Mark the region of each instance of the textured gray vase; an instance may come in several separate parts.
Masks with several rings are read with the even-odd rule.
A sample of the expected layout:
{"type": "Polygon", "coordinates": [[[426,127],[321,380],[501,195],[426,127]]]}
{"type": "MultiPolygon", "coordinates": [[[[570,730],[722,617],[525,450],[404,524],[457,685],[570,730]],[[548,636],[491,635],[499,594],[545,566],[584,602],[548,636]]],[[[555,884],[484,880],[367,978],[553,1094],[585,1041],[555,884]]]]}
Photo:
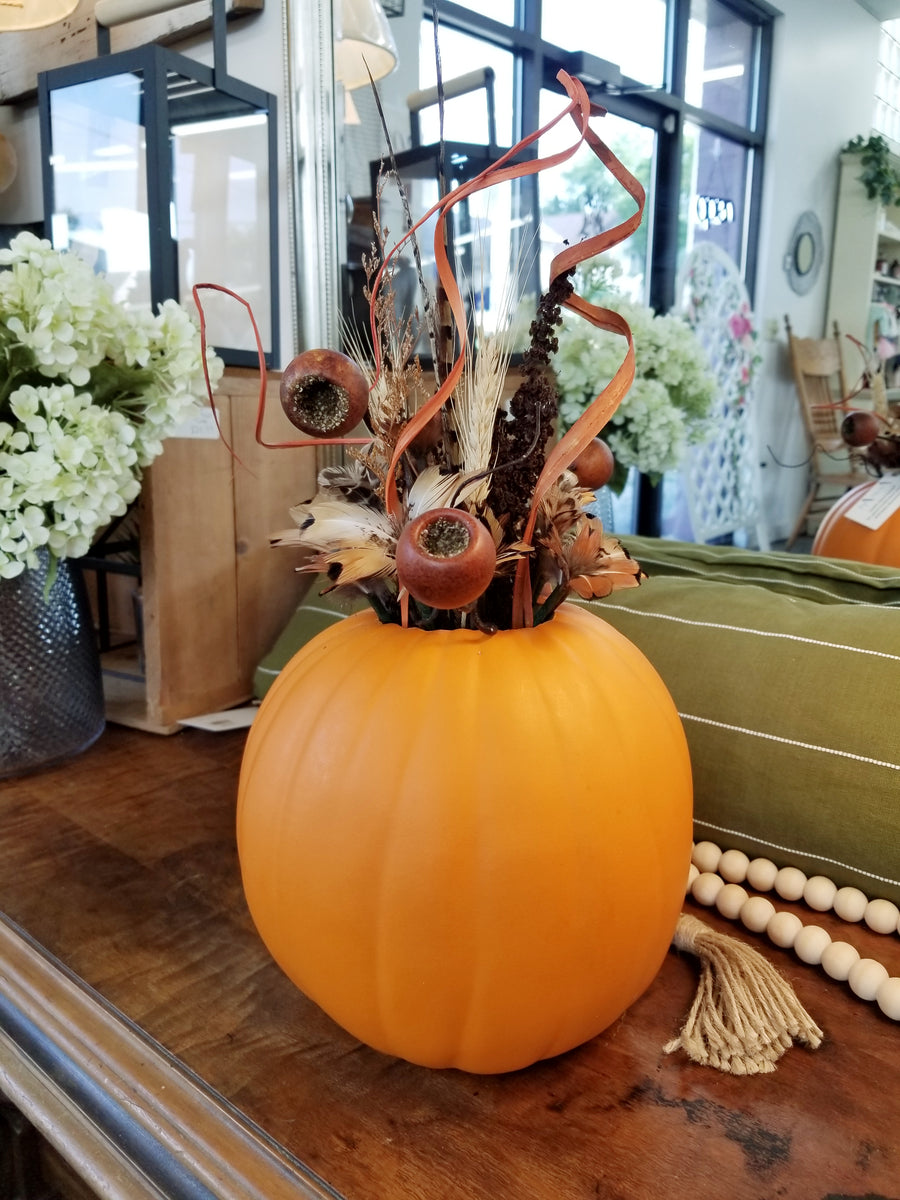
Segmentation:
{"type": "Polygon", "coordinates": [[[26,773],[71,757],[91,745],[104,729],[104,710],[99,655],[82,574],[65,560],[59,562],[53,585],[45,596],[49,560],[44,555],[39,568],[26,571],[14,579],[0,579],[0,778],[26,773]]]}

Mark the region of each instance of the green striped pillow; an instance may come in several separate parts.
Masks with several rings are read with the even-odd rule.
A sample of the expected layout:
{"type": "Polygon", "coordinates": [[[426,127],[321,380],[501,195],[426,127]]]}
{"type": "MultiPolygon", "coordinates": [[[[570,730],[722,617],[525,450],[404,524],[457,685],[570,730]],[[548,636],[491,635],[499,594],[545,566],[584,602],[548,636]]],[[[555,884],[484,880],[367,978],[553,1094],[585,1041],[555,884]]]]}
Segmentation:
{"type": "Polygon", "coordinates": [[[673,575],[700,580],[739,584],[752,583],[780,593],[823,603],[874,603],[900,607],[900,572],[895,568],[786,552],[764,552],[724,546],[674,541],[629,535],[623,538],[628,550],[650,577],[673,575]]]}
{"type": "Polygon", "coordinates": [[[756,586],[660,575],[633,589],[585,605],[624,633],[653,663],[670,690],[685,726],[695,776],[695,836],[831,877],[838,885],[854,885],[873,895],[900,901],[900,724],[895,707],[900,691],[900,610],[887,604],[818,602],[756,586]]]}

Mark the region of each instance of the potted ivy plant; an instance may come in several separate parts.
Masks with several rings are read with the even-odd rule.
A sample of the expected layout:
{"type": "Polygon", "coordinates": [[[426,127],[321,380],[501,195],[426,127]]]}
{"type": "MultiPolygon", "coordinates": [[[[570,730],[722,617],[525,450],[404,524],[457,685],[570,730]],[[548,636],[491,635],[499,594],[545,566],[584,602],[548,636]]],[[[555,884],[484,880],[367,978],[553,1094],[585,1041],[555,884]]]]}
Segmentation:
{"type": "Polygon", "coordinates": [[[843,148],[844,152],[858,155],[863,168],[859,178],[865,188],[869,199],[878,199],[883,206],[891,206],[900,201],[900,174],[894,164],[894,159],[886,139],[874,133],[867,138],[858,135],[849,141],[843,148]]]}

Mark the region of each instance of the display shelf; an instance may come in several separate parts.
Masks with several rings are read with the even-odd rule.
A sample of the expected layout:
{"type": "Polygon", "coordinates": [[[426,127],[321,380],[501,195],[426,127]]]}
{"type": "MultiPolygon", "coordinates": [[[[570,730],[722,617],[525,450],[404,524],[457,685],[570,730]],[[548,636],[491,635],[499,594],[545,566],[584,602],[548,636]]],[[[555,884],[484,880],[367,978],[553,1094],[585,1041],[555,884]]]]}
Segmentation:
{"type": "Polygon", "coordinates": [[[859,154],[847,153],[841,155],[837,206],[824,336],[830,335],[836,321],[843,338],[847,376],[853,376],[858,367],[857,350],[849,339],[854,338],[866,345],[872,330],[872,303],[884,298],[884,290],[896,291],[900,302],[900,279],[875,271],[875,265],[879,260],[900,261],[900,208],[881,206],[876,199],[868,197],[860,179],[861,167],[859,154]]]}
{"type": "Polygon", "coordinates": [[[881,215],[878,221],[878,236],[880,240],[900,247],[900,225],[889,220],[886,215],[881,215]]]}

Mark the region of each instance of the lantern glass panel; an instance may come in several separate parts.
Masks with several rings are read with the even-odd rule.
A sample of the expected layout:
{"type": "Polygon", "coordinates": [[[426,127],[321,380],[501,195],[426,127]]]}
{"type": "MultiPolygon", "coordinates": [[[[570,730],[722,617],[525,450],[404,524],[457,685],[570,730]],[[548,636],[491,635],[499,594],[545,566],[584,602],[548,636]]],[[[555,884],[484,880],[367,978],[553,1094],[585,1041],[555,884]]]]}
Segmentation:
{"type": "Polygon", "coordinates": [[[237,295],[245,304],[216,290],[204,290],[201,297],[211,342],[229,364],[255,366],[258,360],[256,333],[244,305],[250,306],[268,366],[278,360],[277,194],[274,157],[275,97],[154,44],[47,72],[40,77],[46,227],[55,247],[71,249],[108,276],[120,304],[155,308],[171,297],[190,309],[195,284],[214,284],[237,295]]]}
{"type": "Polygon", "coordinates": [[[53,91],[50,96],[53,148],[51,160],[55,202],[52,217],[52,240],[57,248],[71,249],[110,279],[118,301],[127,305],[147,305],[151,302],[150,247],[142,80],[138,74],[130,73],[86,81],[53,91]]]}
{"type": "MultiPolygon", "coordinates": [[[[265,347],[272,344],[271,287],[267,268],[270,254],[268,134],[267,113],[234,99],[226,106],[219,99],[195,118],[188,108],[170,104],[173,191],[172,202],[172,233],[177,246],[179,295],[189,300],[195,283],[214,282],[228,287],[251,305],[265,347]]],[[[218,339],[228,346],[254,351],[253,331],[243,307],[214,292],[204,292],[203,304],[218,339]]]]}

